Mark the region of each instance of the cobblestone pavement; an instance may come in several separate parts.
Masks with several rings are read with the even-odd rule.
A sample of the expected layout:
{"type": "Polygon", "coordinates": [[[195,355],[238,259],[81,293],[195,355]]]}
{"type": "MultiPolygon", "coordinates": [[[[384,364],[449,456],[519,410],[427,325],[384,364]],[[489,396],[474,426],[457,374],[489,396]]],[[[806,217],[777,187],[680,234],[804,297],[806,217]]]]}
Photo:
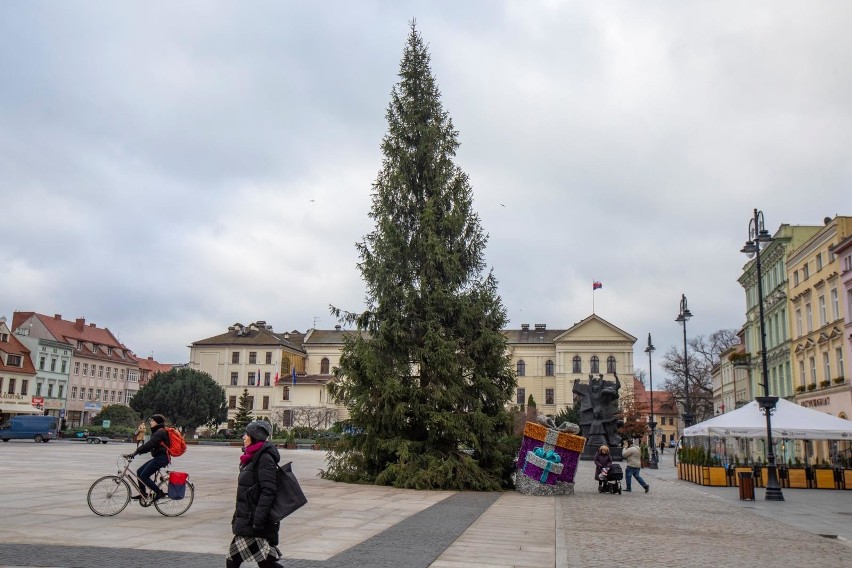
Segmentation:
{"type": "MultiPolygon", "coordinates": [[[[590,463],[581,461],[575,496],[531,497],[512,492],[496,494],[412,491],[338,484],[315,477],[324,462],[324,453],[307,451],[282,451],[285,460],[292,460],[310,504],[286,520],[282,528],[281,545],[287,568],[389,567],[421,568],[572,568],[623,565],[634,567],[748,566],[809,565],[852,566],[852,545],[847,541],[822,538],[817,534],[851,535],[852,491],[785,490],[785,503],[765,502],[760,488],[755,502],[739,502],[736,488],[707,488],[676,480],[671,463],[641,473],[651,485],[651,493],[598,494],[590,463]]],[[[46,568],[159,567],[204,568],[221,566],[229,540],[238,448],[193,446],[174,468],[187,471],[196,485],[196,501],[186,515],[175,519],[163,518],[153,510],[132,506],[114,518],[96,517],[84,504],[90,482],[114,469],[117,456],[129,447],[118,444],[99,446],[71,443],[0,443],[0,568],[35,566],[46,568]]]]}

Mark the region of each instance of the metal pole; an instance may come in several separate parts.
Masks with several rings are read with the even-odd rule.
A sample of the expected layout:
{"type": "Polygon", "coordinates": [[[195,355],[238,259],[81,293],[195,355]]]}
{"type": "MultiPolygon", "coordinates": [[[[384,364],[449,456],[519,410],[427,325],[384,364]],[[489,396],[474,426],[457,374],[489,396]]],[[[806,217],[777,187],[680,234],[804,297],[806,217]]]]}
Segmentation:
{"type": "Polygon", "coordinates": [[[753,223],[753,228],[755,247],[758,293],[762,372],[764,397],[758,397],[758,401],[766,417],[767,435],[767,447],[766,451],[767,463],[767,483],[765,495],[765,500],[783,501],[784,499],[777,476],[777,472],[772,434],[771,415],[774,411],[778,398],[770,396],[768,373],[765,326],[763,300],[762,275],[760,257],[760,245],[762,236],[769,237],[763,226],[763,213],[754,208],[754,217],[749,224],[753,223]]]}
{"type": "Polygon", "coordinates": [[[656,436],[655,432],[656,424],[654,417],[653,390],[652,367],[652,353],[655,349],[651,340],[651,335],[649,332],[648,337],[648,344],[645,350],[648,354],[649,360],[649,373],[650,395],[650,417],[649,422],[651,441],[651,446],[649,466],[652,469],[658,469],[658,458],[656,442],[656,436]]]}
{"type": "Polygon", "coordinates": [[[685,399],[683,419],[685,429],[692,425],[693,417],[691,413],[689,376],[688,359],[687,340],[686,323],[692,316],[687,306],[687,298],[683,293],[680,305],[680,312],[675,321],[682,323],[683,327],[684,363],[685,385],[685,399]]]}

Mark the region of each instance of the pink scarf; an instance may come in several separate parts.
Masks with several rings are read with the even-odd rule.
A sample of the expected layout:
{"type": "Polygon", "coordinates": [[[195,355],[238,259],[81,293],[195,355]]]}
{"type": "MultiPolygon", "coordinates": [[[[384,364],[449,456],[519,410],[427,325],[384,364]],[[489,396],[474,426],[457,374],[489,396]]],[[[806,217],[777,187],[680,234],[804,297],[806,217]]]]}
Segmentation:
{"type": "Polygon", "coordinates": [[[255,454],[264,446],[265,441],[259,441],[246,447],[243,454],[240,457],[241,468],[242,467],[246,466],[252,459],[255,454]]]}

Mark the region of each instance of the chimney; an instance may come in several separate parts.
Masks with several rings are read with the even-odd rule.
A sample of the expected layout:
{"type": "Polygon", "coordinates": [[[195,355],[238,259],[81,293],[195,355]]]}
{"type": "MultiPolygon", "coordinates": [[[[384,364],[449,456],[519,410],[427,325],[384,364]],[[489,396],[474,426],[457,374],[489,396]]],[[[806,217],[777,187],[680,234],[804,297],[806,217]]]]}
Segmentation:
{"type": "Polygon", "coordinates": [[[521,327],[522,331],[529,331],[529,324],[521,324],[521,327]]]}
{"type": "Polygon", "coordinates": [[[63,319],[62,318],[61,314],[55,314],[54,317],[54,319],[59,320],[63,319]]]}
{"type": "Polygon", "coordinates": [[[77,318],[75,321],[75,326],[78,330],[82,331],[85,326],[85,319],[83,318],[77,318]]]}
{"type": "Polygon", "coordinates": [[[546,328],[546,324],[535,324],[535,330],[538,331],[544,331],[546,328]]]}
{"type": "Polygon", "coordinates": [[[95,328],[96,326],[96,324],[95,323],[91,323],[88,325],[92,328],[95,328]]]}

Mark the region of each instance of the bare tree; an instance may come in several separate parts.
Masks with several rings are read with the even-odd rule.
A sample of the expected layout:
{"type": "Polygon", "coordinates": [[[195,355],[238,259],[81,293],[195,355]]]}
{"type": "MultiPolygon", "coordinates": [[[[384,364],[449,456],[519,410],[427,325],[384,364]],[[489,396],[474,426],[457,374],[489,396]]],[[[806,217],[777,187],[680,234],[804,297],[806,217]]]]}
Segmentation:
{"type": "Polygon", "coordinates": [[[272,414],[277,424],[284,428],[288,428],[296,426],[303,427],[307,427],[318,430],[330,428],[337,420],[337,409],[333,407],[307,406],[292,406],[278,409],[272,414]]]}
{"type": "MultiPolygon", "coordinates": [[[[722,329],[712,333],[709,337],[701,335],[689,339],[687,343],[687,361],[689,372],[689,388],[690,408],[686,410],[695,417],[696,423],[713,416],[713,393],[711,371],[719,362],[721,352],[740,342],[734,329],[722,329]]],[[[661,365],[668,376],[664,383],[664,387],[682,405],[686,404],[684,353],[680,347],[671,346],[665,354],[661,365]]]]}

